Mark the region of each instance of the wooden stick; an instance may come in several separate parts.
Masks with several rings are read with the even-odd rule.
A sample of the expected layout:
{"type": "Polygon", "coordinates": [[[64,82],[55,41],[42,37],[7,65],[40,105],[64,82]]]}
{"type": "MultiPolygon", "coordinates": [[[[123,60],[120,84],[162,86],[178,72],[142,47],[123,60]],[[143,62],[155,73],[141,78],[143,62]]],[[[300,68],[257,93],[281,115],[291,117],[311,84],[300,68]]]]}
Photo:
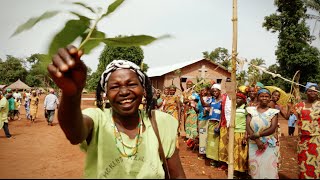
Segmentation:
{"type": "Polygon", "coordinates": [[[237,35],[238,31],[237,22],[238,22],[237,15],[237,0],[233,0],[233,16],[232,20],[233,24],[233,33],[232,54],[232,67],[231,78],[231,82],[233,82],[232,87],[232,92],[228,95],[231,99],[231,115],[229,131],[228,153],[228,159],[229,163],[228,166],[228,179],[233,179],[234,169],[234,128],[235,124],[236,106],[236,69],[237,49],[237,35]]]}

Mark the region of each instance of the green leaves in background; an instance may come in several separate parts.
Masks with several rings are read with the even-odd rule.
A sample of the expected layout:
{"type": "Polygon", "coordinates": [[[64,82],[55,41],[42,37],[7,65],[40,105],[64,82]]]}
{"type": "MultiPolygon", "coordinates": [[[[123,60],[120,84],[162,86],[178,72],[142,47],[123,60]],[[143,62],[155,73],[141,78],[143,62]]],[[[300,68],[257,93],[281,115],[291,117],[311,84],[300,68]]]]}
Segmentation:
{"type": "Polygon", "coordinates": [[[109,6],[107,12],[104,14],[103,14],[101,18],[102,18],[110,14],[116,10],[124,1],[125,0],[117,0],[110,5],[109,6]]]}
{"type": "Polygon", "coordinates": [[[151,36],[145,35],[132,35],[134,36],[122,37],[114,38],[110,38],[102,39],[101,41],[109,45],[114,46],[140,46],[147,45],[153,42],[153,41],[169,37],[169,35],[167,35],[157,38],[151,36]]]}
{"type": "Polygon", "coordinates": [[[12,37],[26,30],[30,29],[35,25],[42,20],[50,18],[54,16],[60,12],[58,11],[48,11],[42,14],[42,15],[38,17],[34,17],[30,19],[25,23],[19,26],[16,30],[11,36],[12,37]]]}
{"type": "Polygon", "coordinates": [[[63,47],[65,47],[71,43],[78,37],[80,36],[89,28],[90,24],[90,19],[86,18],[81,18],[78,20],[69,20],[66,24],[64,28],[57,34],[55,36],[51,42],[48,53],[50,57],[55,53],[57,52],[58,48],[63,47]]]}

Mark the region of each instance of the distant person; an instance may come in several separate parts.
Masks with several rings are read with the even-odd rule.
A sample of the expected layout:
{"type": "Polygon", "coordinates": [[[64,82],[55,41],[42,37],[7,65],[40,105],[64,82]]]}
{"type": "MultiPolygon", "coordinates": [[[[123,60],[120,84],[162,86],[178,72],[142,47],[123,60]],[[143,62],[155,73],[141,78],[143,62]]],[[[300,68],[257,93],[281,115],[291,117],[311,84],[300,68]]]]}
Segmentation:
{"type": "Polygon", "coordinates": [[[54,89],[51,89],[50,88],[49,93],[45,98],[44,103],[44,107],[47,121],[48,125],[49,125],[53,126],[53,122],[55,113],[55,109],[58,109],[59,103],[59,101],[57,97],[54,92],[55,92],[54,89]]]}
{"type": "Polygon", "coordinates": [[[297,118],[293,111],[291,111],[288,122],[288,132],[289,136],[293,136],[294,135],[295,127],[297,119],[297,118]]]}
{"type": "Polygon", "coordinates": [[[36,92],[34,89],[31,93],[30,102],[30,119],[33,124],[35,121],[36,116],[37,114],[39,101],[39,97],[38,97],[36,92]]]}
{"type": "Polygon", "coordinates": [[[30,99],[31,95],[30,90],[29,88],[28,91],[27,89],[24,95],[24,105],[26,113],[26,117],[29,121],[30,117],[30,99]]]}
{"type": "Polygon", "coordinates": [[[17,90],[19,89],[15,89],[15,93],[14,91],[13,96],[16,100],[16,101],[20,101],[21,102],[22,100],[22,96],[20,92],[17,90]]]}
{"type": "Polygon", "coordinates": [[[8,116],[9,108],[9,104],[5,96],[4,96],[2,91],[0,91],[0,130],[2,127],[4,131],[7,138],[11,138],[12,136],[9,131],[8,124],[8,116]]]}
{"type": "Polygon", "coordinates": [[[13,120],[14,118],[15,102],[15,97],[14,99],[12,91],[11,89],[7,89],[7,92],[6,97],[8,101],[9,105],[9,111],[8,116],[9,120],[13,120]]]}
{"type": "Polygon", "coordinates": [[[20,100],[17,98],[13,99],[15,100],[14,103],[14,112],[13,117],[14,119],[17,115],[18,120],[21,120],[20,116],[20,112],[21,100],[20,100]]]}

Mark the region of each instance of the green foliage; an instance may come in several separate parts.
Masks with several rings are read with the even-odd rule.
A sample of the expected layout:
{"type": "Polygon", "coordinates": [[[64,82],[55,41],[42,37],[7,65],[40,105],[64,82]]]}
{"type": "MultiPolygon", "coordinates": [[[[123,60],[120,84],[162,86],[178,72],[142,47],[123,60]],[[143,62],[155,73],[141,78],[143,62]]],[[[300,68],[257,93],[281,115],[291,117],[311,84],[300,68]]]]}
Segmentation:
{"type": "Polygon", "coordinates": [[[201,53],[203,53],[203,57],[212,61],[220,64],[227,69],[231,66],[230,54],[229,54],[227,49],[225,48],[219,47],[210,52],[206,51],[201,53]]]}
{"type": "Polygon", "coordinates": [[[256,68],[253,66],[260,66],[265,65],[265,60],[264,60],[260,58],[254,58],[256,59],[252,59],[249,64],[248,71],[248,79],[249,85],[255,84],[256,83],[260,81],[261,79],[261,75],[260,71],[256,68]]]}
{"type": "MultiPolygon", "coordinates": [[[[82,39],[78,49],[85,48],[84,53],[86,54],[96,47],[102,42],[109,45],[118,46],[127,46],[125,47],[147,45],[158,39],[151,36],[145,35],[136,35],[125,37],[105,38],[105,34],[97,30],[97,25],[100,21],[103,18],[114,12],[125,0],[115,0],[112,4],[108,6],[107,11],[101,15],[99,11],[96,11],[92,8],[83,3],[79,2],[74,2],[73,5],[78,5],[88,10],[92,13],[98,18],[93,22],[91,22],[91,18],[82,15],[71,11],[68,13],[78,16],[79,20],[69,20],[65,25],[63,29],[54,36],[50,43],[48,54],[50,57],[57,52],[58,48],[67,46],[79,37],[82,39]]],[[[21,25],[17,28],[15,32],[12,36],[16,35],[23,31],[27,30],[31,28],[38,22],[42,20],[53,16],[59,12],[57,11],[53,11],[51,12],[47,12],[40,16],[41,17],[32,18],[25,23],[21,25]]],[[[165,36],[158,38],[161,39],[169,36],[165,36]]]]}
{"type": "MultiPolygon", "coordinates": [[[[89,41],[83,45],[83,50],[85,54],[89,54],[91,51],[93,49],[99,45],[101,41],[91,40],[89,41]]],[[[102,32],[95,29],[95,30],[92,31],[91,37],[94,38],[105,38],[105,33],[102,32]]],[[[83,40],[88,36],[89,32],[87,33],[85,33],[81,35],[82,39],[83,40]]]]}
{"type": "Polygon", "coordinates": [[[34,26],[39,22],[41,21],[52,17],[59,13],[59,11],[48,11],[44,13],[38,17],[34,17],[30,19],[25,23],[17,27],[16,31],[11,35],[11,37],[21,33],[22,32],[26,30],[30,29],[34,26]]]}
{"type": "Polygon", "coordinates": [[[31,56],[26,59],[26,60],[31,66],[31,67],[26,78],[26,82],[29,86],[36,87],[52,87],[53,85],[52,81],[50,79],[49,75],[47,71],[47,66],[50,61],[50,57],[48,55],[44,54],[32,54],[31,56]]]}
{"type": "MultiPolygon", "coordinates": [[[[306,20],[306,7],[302,0],[293,0],[289,1],[283,0],[276,0],[275,3],[278,8],[277,13],[270,16],[265,17],[263,25],[267,30],[271,30],[271,32],[279,32],[278,39],[279,37],[278,47],[275,53],[277,57],[277,62],[279,65],[279,74],[285,78],[292,79],[292,78],[297,70],[301,70],[300,84],[304,84],[308,81],[319,82],[320,55],[319,50],[313,47],[309,44],[312,40],[309,29],[306,25],[305,18],[306,20]]],[[[290,83],[282,83],[287,87],[284,88],[287,92],[290,87],[290,83]]]]}
{"type": "Polygon", "coordinates": [[[247,74],[245,70],[243,70],[238,73],[236,75],[237,84],[240,86],[245,84],[247,80],[247,74]]]}
{"type": "Polygon", "coordinates": [[[95,13],[94,9],[93,9],[85,4],[80,2],[73,2],[73,4],[81,6],[85,8],[93,13],[95,13]]]}
{"type": "Polygon", "coordinates": [[[197,93],[200,93],[200,90],[204,88],[211,88],[212,85],[210,81],[208,80],[206,80],[202,78],[196,77],[196,81],[194,89],[197,93]]]}
{"type": "MultiPolygon", "coordinates": [[[[133,46],[138,46],[147,45],[158,39],[161,39],[169,37],[168,35],[157,38],[151,37],[153,36],[143,35],[136,35],[131,36],[123,37],[107,38],[100,40],[106,44],[113,46],[124,46],[128,47],[133,46]]],[[[94,38],[93,40],[95,40],[94,38]]]]}
{"type": "Polygon", "coordinates": [[[5,61],[0,61],[0,70],[1,74],[0,79],[0,84],[4,84],[8,85],[18,80],[19,78],[21,81],[25,81],[25,77],[27,76],[27,71],[23,66],[23,60],[9,55],[8,54],[5,61]]]}
{"type": "Polygon", "coordinates": [[[87,18],[81,18],[78,20],[69,20],[66,24],[64,28],[59,32],[55,36],[52,41],[49,48],[49,55],[51,55],[55,54],[60,47],[65,47],[71,43],[78,37],[80,36],[86,31],[90,24],[90,20],[87,18]]]}
{"type": "Polygon", "coordinates": [[[107,12],[106,13],[101,16],[104,17],[110,14],[116,10],[124,1],[125,0],[117,0],[109,6],[107,12]]]}

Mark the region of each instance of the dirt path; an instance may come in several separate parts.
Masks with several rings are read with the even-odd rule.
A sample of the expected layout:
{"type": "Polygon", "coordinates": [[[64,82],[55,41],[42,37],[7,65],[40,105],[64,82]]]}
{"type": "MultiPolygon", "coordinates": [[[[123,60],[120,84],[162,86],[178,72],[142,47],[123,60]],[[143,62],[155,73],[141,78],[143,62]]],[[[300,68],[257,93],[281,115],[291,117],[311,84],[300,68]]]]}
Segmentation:
{"type": "MultiPolygon", "coordinates": [[[[22,120],[9,121],[9,129],[14,138],[8,139],[5,136],[3,130],[0,130],[0,178],[82,178],[83,167],[85,155],[78,147],[70,144],[63,133],[56,119],[54,121],[54,126],[48,126],[44,116],[43,104],[44,94],[40,99],[40,103],[38,111],[38,117],[35,123],[31,124],[25,117],[25,112],[23,107],[20,109],[22,120]]],[[[195,152],[188,150],[180,138],[180,156],[187,178],[203,179],[214,178],[227,178],[226,173],[205,165],[203,160],[198,160],[195,152]]],[[[280,120],[282,132],[286,135],[281,138],[281,143],[282,165],[279,171],[280,178],[288,178],[290,179],[297,178],[297,172],[296,137],[287,137],[287,121],[280,120]]],[[[91,100],[82,101],[82,108],[93,107],[95,103],[91,100]]],[[[86,95],[83,97],[93,97],[93,95],[86,95]]]]}

